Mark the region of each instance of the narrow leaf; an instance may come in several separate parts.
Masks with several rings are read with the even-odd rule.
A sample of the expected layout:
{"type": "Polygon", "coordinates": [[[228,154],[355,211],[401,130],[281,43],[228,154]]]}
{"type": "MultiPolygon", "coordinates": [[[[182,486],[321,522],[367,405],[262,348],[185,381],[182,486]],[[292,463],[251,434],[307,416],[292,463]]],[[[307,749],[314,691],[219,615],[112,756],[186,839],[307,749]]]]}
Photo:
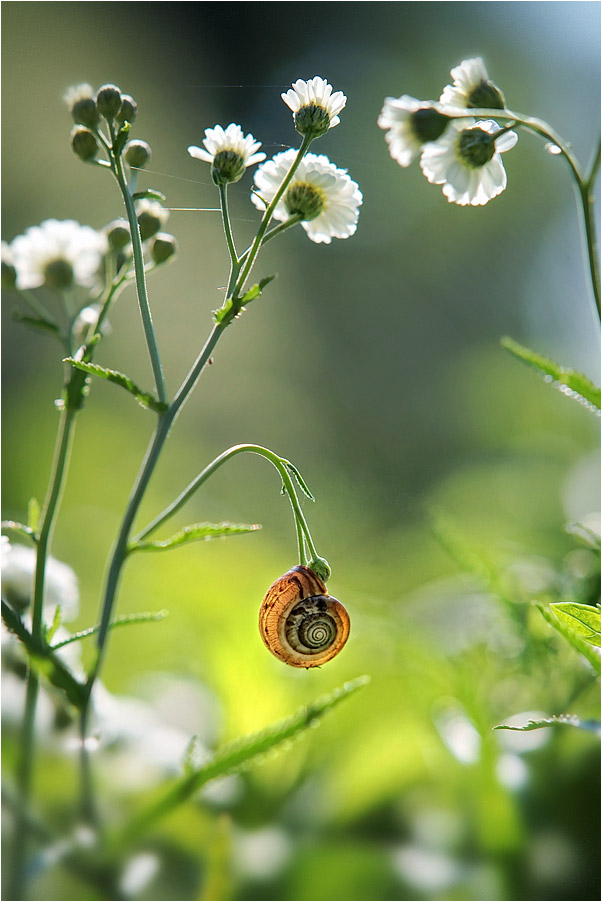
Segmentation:
{"type": "Polygon", "coordinates": [[[557,618],[550,608],[538,604],[537,606],[545,620],[568,641],[570,645],[587,659],[599,676],[601,672],[601,663],[600,652],[594,647],[587,642],[557,618]]]}
{"type": "Polygon", "coordinates": [[[47,643],[49,643],[61,624],[62,618],[62,611],[60,605],[57,605],[54,612],[53,621],[51,625],[45,628],[45,638],[47,643]]]}
{"type": "Polygon", "coordinates": [[[35,497],[29,499],[27,510],[27,521],[28,525],[35,534],[38,531],[40,526],[40,517],[41,509],[38,501],[35,497]]]}
{"type": "Polygon", "coordinates": [[[282,458],[281,461],[289,472],[293,475],[299,486],[299,487],[305,496],[312,501],[316,501],[296,466],[286,459],[282,458]]]}
{"type": "Polygon", "coordinates": [[[2,599],[2,618],[9,631],[15,634],[21,640],[27,651],[30,663],[36,670],[44,675],[55,686],[64,691],[69,700],[76,708],[81,709],[86,701],[86,687],[78,682],[71,672],[47,645],[38,644],[20,618],[6,602],[2,599]]]}
{"type": "Polygon", "coordinates": [[[2,521],[1,526],[2,530],[9,530],[17,533],[37,542],[37,536],[33,529],[29,526],[12,520],[2,521]]]}
{"type": "Polygon", "coordinates": [[[250,287],[240,300],[240,305],[248,304],[260,296],[263,290],[267,285],[277,277],[274,274],[263,278],[257,283],[250,287]]]}
{"type": "Polygon", "coordinates": [[[164,540],[131,542],[128,548],[128,552],[139,551],[159,551],[171,549],[193,541],[217,538],[251,532],[261,529],[261,524],[234,524],[225,522],[220,524],[204,523],[193,524],[185,527],[170,537],[164,540]]]}
{"type": "MultiPolygon", "coordinates": [[[[167,610],[162,610],[157,612],[147,612],[123,615],[116,618],[109,623],[109,629],[113,629],[119,627],[151,622],[159,622],[169,615],[167,610]]],[[[71,635],[67,638],[53,645],[52,650],[54,651],[65,646],[93,635],[99,632],[100,625],[95,625],[71,635]]]]}
{"type": "Polygon", "coordinates": [[[550,606],[557,618],[576,635],[581,637],[591,644],[600,647],[601,631],[601,618],[600,609],[584,604],[572,602],[552,603],[550,606]]]}
{"type": "Polygon", "coordinates": [[[497,725],[492,729],[497,730],[507,730],[525,732],[558,725],[566,725],[595,733],[600,735],[601,726],[600,722],[592,719],[586,720],[581,720],[578,716],[574,715],[562,714],[564,715],[555,715],[545,718],[527,721],[524,725],[518,726],[506,724],[497,725]]]}
{"type": "Polygon", "coordinates": [[[27,327],[37,331],[39,331],[56,336],[60,336],[60,332],[58,326],[53,322],[40,317],[34,317],[15,312],[13,315],[13,319],[27,327]]]}
{"type": "Polygon", "coordinates": [[[127,376],[120,372],[105,368],[96,364],[80,361],[68,356],[64,362],[91,375],[95,375],[112,382],[124,388],[133,395],[142,406],[153,410],[158,413],[162,412],[167,409],[167,405],[157,400],[151,393],[143,391],[127,376]]]}
{"type": "Polygon", "coordinates": [[[558,364],[534,351],[521,345],[509,337],[504,337],[501,341],[502,346],[516,357],[539,372],[544,377],[544,381],[548,382],[568,397],[572,398],[593,412],[599,413],[601,406],[601,390],[585,375],[569,368],[563,368],[558,364]]]}
{"type": "Polygon", "coordinates": [[[317,723],[324,714],[369,682],[369,677],[363,676],[342,686],[308,706],[300,709],[291,717],[275,724],[266,730],[240,739],[226,746],[204,765],[176,781],[165,794],[134,818],[126,828],[125,835],[129,838],[143,833],[154,823],[185,802],[210,780],[240,770],[287,740],[291,739],[317,723]]]}

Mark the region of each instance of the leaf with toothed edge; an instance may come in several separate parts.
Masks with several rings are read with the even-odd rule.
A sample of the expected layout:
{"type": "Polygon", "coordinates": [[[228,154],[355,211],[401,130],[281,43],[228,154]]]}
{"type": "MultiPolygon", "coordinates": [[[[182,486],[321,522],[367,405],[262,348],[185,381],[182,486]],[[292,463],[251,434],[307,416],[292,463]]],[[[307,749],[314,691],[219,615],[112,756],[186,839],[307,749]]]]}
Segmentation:
{"type": "Polygon", "coordinates": [[[69,357],[62,361],[90,375],[94,375],[112,382],[127,390],[131,394],[135,397],[139,404],[144,407],[160,413],[167,409],[167,404],[159,401],[152,394],[141,389],[127,376],[123,373],[102,367],[96,364],[85,362],[69,357]]]}
{"type": "Polygon", "coordinates": [[[137,551],[162,551],[172,549],[193,541],[205,540],[252,532],[261,529],[260,524],[236,524],[224,522],[219,524],[207,523],[198,523],[187,526],[165,540],[146,541],[142,540],[130,543],[127,549],[129,553],[137,551]]]}

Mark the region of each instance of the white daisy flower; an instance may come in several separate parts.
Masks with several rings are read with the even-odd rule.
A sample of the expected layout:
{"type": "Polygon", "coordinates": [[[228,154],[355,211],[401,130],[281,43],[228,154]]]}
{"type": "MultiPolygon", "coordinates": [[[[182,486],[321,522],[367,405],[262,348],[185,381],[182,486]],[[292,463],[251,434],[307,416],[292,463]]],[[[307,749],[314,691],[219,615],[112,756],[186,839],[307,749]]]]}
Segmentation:
{"type": "Polygon", "coordinates": [[[301,79],[297,80],[287,92],[282,94],[282,98],[292,111],[296,130],[303,135],[311,135],[316,138],[341,122],[338,115],[345,106],[347,98],[340,90],[332,94],[332,86],[323,78],[316,76],[306,82],[301,79]]]}
{"type": "MultiPolygon", "coordinates": [[[[296,215],[310,238],[315,243],[330,243],[332,238],[348,238],[356,232],[359,208],[364,200],[358,186],[348,175],[346,170],[340,169],[330,162],[326,156],[308,153],[302,160],[284,194],[274,210],[274,218],[283,222],[296,215]]],[[[272,201],[296,157],[296,151],[292,149],[279,154],[259,167],[255,175],[255,186],[258,194],[252,192],[251,199],[256,207],[263,210],[272,201]]]]}
{"type": "MultiPolygon", "coordinates": [[[[31,602],[36,562],[36,550],[21,544],[12,544],[4,535],[0,546],[2,566],[1,586],[3,598],[7,599],[17,610],[27,608],[31,602]]],[[[60,604],[63,622],[72,620],[78,615],[79,601],[79,591],[77,578],[72,568],[52,557],[47,557],[44,602],[44,618],[46,623],[52,623],[56,608],[60,604]]]]}
{"type": "Polygon", "coordinates": [[[403,167],[407,167],[419,153],[425,143],[437,140],[444,131],[449,121],[448,117],[435,110],[429,102],[422,102],[408,95],[403,95],[399,98],[387,97],[378,119],[378,126],[388,130],[385,136],[391,157],[403,167]]]}
{"type": "Polygon", "coordinates": [[[83,226],[73,220],[59,221],[51,219],[44,221],[41,225],[28,228],[24,234],[15,238],[11,244],[14,265],[17,272],[17,287],[21,289],[32,289],[43,285],[56,290],[69,289],[75,284],[87,287],[92,286],[107,246],[105,235],[88,226],[83,226]]]}
{"type": "Polygon", "coordinates": [[[451,122],[443,136],[436,142],[424,146],[420,162],[421,168],[430,183],[443,185],[443,192],[449,201],[462,205],[482,206],[505,189],[507,180],[500,154],[514,147],[518,139],[516,132],[504,132],[496,139],[495,135],[501,129],[492,119],[476,123],[471,119],[456,119],[451,122]]]}
{"type": "Polygon", "coordinates": [[[457,109],[476,109],[480,108],[495,109],[505,109],[505,99],[499,88],[490,80],[482,58],[478,57],[473,59],[465,60],[450,71],[454,83],[445,87],[440,98],[440,104],[457,109]]]}
{"type": "Polygon", "coordinates": [[[230,123],[225,130],[219,125],[205,130],[204,147],[188,146],[188,153],[193,157],[212,164],[212,176],[216,185],[237,182],[242,176],[246,168],[264,160],[266,156],[264,152],[257,153],[261,143],[255,140],[251,134],[245,136],[240,125],[230,123]]]}

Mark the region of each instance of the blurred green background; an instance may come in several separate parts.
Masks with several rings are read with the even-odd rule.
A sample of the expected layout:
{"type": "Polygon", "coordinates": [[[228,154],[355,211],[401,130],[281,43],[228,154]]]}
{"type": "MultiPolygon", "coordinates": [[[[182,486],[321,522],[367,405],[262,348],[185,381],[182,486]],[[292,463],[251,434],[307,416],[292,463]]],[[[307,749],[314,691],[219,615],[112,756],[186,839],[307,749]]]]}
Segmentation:
{"type": "MultiPolygon", "coordinates": [[[[558,597],[585,572],[564,523],[591,517],[598,509],[598,422],[508,356],[498,344],[504,333],[597,380],[599,346],[567,166],[526,133],[505,160],[509,189],[484,208],[457,208],[414,167],[403,171],[391,159],[376,120],[385,95],[438,98],[453,65],[480,54],[511,108],[549,121],[585,164],[599,136],[599,3],[3,3],[3,239],[53,216],[101,227],[124,211],[107,173],[80,164],[68,146],[70,123],[61,95],[70,84],[115,82],[139,102],[134,136],[149,141],[154,155],[142,184],[163,190],[169,207],[215,208],[218,200],[207,167],[186,154],[210,126],[235,122],[259,139],[268,155],[297,142],[290,115],[279,94],[297,79],[321,75],[349,97],[340,124],[315,146],[359,183],[365,199],[355,237],[316,247],[297,229],[267,246],[255,273],[279,277],[225,337],[177,425],[143,506],[141,524],[163,507],[216,455],[238,441],[264,444],[297,464],[318,501],[304,506],[319,550],[333,566],[329,588],[350,610],[353,633],[344,654],[317,672],[295,672],[269,656],[257,635],[257,610],[268,584],[297,561],[293,521],[275,472],[256,457],[237,458],[210,481],[180,515],[179,525],[200,520],[263,523],[256,534],[133,559],[123,581],[118,611],[170,609],[168,620],[114,634],[102,678],[109,691],[148,698],[159,676],[181,679],[210,698],[204,712],[178,707],[181,728],[216,742],[255,731],[352,677],[368,672],[373,682],[292,747],[255,767],[225,793],[187,807],[152,840],[162,867],[141,898],[329,899],[590,899],[599,893],[599,746],[595,737],[569,729],[531,734],[492,733],[491,727],[519,712],[594,714],[598,705],[583,662],[557,642],[527,604],[536,594],[558,597]],[[490,582],[465,573],[476,554],[489,563],[490,582]],[[442,517],[457,553],[451,555],[432,530],[442,517]]],[[[97,621],[105,560],[152,427],[151,415],[110,384],[96,383],[80,421],[53,554],[76,568],[83,598],[77,628],[97,621]]],[[[44,497],[63,375],[54,345],[13,322],[11,299],[3,304],[3,516],[21,519],[29,496],[44,497]]],[[[151,303],[169,388],[175,391],[205,338],[227,274],[227,255],[217,212],[173,212],[167,226],[179,242],[179,258],[150,280],[151,303]]],[[[97,359],[150,387],[151,378],[133,289],[127,289],[110,318],[113,330],[97,359]]],[[[47,752],[41,760],[36,784],[47,815],[58,822],[76,797],[75,762],[47,752]]],[[[35,898],[102,898],[58,868],[40,878],[35,898]]],[[[252,236],[256,220],[248,176],[229,192],[239,245],[252,236]]],[[[119,795],[107,782],[107,804],[116,818],[132,786],[119,795]]]]}

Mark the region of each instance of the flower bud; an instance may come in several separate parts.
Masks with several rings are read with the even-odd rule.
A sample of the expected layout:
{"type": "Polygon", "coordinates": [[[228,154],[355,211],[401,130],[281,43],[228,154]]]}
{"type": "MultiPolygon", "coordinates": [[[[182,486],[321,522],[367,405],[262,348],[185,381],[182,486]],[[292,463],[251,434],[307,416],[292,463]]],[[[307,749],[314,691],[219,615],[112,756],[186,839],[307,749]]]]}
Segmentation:
{"type": "Polygon", "coordinates": [[[111,250],[118,251],[127,246],[131,240],[131,236],[128,221],[121,219],[117,219],[107,225],[105,229],[109,246],[111,250]]]}
{"type": "Polygon", "coordinates": [[[118,122],[122,125],[126,121],[132,124],[136,118],[137,112],[137,105],[134,99],[130,95],[124,94],[122,97],[122,102],[121,107],[116,117],[118,122]]]}
{"type": "Polygon", "coordinates": [[[168,218],[169,212],[162,207],[160,203],[144,199],[138,203],[137,218],[142,241],[145,241],[157,234],[164,225],[168,218]]]}
{"type": "Polygon", "coordinates": [[[72,150],[84,161],[88,161],[94,159],[98,153],[99,147],[96,137],[91,130],[81,125],[76,125],[72,128],[70,137],[72,150]]]}
{"type": "Polygon", "coordinates": [[[127,143],[125,150],[125,159],[128,164],[135,168],[144,168],[150,159],[151,155],[151,148],[147,142],[140,140],[134,140],[127,143]]]}
{"type": "Polygon", "coordinates": [[[246,165],[243,156],[235,150],[226,149],[218,152],[214,155],[211,171],[213,181],[216,186],[232,183],[239,181],[245,171],[246,165]]]}
{"type": "Polygon", "coordinates": [[[92,129],[97,126],[100,118],[93,92],[93,90],[89,84],[82,84],[68,89],[64,97],[75,123],[80,124],[92,129]]]}
{"type": "Polygon", "coordinates": [[[321,557],[317,557],[311,560],[307,566],[325,583],[330,578],[331,572],[330,566],[327,560],[321,557]]]}
{"type": "Polygon", "coordinates": [[[325,108],[319,104],[310,103],[300,108],[294,115],[294,126],[298,133],[304,136],[319,137],[325,134],[330,128],[331,117],[325,108]]]}
{"type": "Polygon", "coordinates": [[[158,265],[164,263],[177,253],[177,244],[175,238],[170,234],[159,232],[156,235],[150,249],[151,257],[154,263],[158,265]]]}
{"type": "Polygon", "coordinates": [[[108,120],[113,120],[119,112],[122,104],[122,98],[120,89],[114,85],[108,84],[102,86],[98,91],[96,97],[96,104],[101,115],[108,120]]]}

